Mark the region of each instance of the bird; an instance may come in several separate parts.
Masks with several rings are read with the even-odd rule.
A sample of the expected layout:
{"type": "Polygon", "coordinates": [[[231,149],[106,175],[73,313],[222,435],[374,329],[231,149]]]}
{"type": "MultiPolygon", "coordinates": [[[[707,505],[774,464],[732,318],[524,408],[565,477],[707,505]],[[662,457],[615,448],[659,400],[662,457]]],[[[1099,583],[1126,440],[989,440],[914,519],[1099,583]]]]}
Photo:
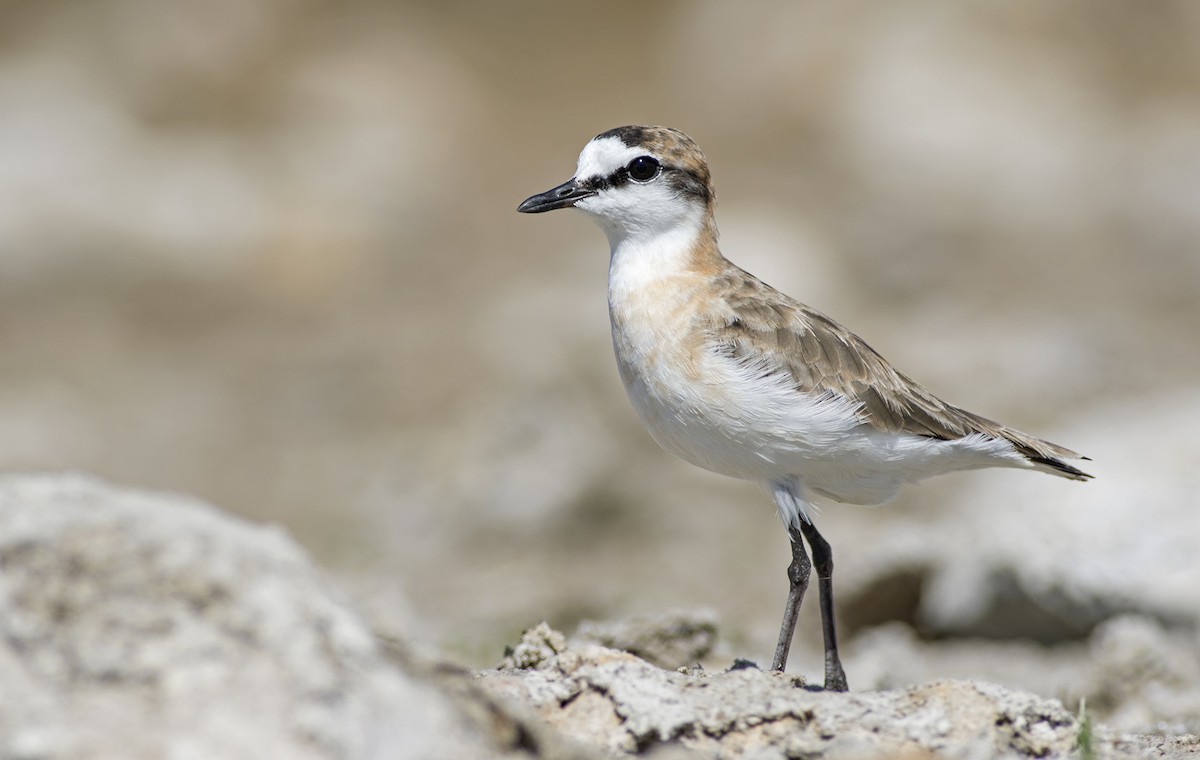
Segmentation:
{"type": "Polygon", "coordinates": [[[604,131],[584,145],[571,180],[524,200],[516,211],[528,214],[574,208],[596,221],[609,242],[608,304],[614,350],[621,381],[642,423],[660,447],[703,469],[765,486],[788,532],[791,552],[784,614],[771,668],[783,673],[813,567],[817,572],[824,650],[824,690],[845,691],[849,688],[838,650],[834,613],[832,549],[813,521],[819,500],[870,506],[888,502],[906,484],[954,471],[993,467],[1028,469],[1083,482],[1093,477],[1069,462],[1087,457],[947,403],[898,370],[858,336],[829,317],[770,286],[725,258],[718,247],[714,187],[707,159],[696,142],[682,131],[662,126],[629,125],[604,131]]]}

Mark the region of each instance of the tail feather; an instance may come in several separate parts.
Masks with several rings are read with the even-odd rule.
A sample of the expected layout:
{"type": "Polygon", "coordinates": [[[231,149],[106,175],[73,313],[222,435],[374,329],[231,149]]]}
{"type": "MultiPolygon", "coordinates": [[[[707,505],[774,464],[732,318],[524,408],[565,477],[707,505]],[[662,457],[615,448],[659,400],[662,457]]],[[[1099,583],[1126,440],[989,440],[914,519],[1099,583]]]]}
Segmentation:
{"type": "Polygon", "coordinates": [[[1068,459],[1086,460],[1090,461],[1088,457],[1079,454],[1069,449],[1003,426],[1000,431],[1002,436],[1010,442],[1039,471],[1078,481],[1084,481],[1094,478],[1090,474],[1064,461],[1068,459]]]}
{"type": "MultiPolygon", "coordinates": [[[[1027,458],[1041,471],[1078,481],[1086,481],[1095,477],[1057,458],[1025,454],[1027,458]]],[[[1089,459],[1086,457],[1078,457],[1082,459],[1089,459]]]]}
{"type": "Polygon", "coordinates": [[[1094,477],[1070,464],[1066,460],[1079,460],[1090,461],[1089,458],[1063,446],[1026,434],[965,410],[956,409],[964,418],[969,420],[975,430],[1007,440],[1024,456],[1036,470],[1078,481],[1087,481],[1094,477]]]}

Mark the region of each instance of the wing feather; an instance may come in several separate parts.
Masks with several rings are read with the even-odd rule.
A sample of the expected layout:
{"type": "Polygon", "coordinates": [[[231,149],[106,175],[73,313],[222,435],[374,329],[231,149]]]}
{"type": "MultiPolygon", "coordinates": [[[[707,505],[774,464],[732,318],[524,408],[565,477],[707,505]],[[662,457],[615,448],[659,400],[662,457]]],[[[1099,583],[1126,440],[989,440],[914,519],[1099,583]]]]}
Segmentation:
{"type": "Polygon", "coordinates": [[[914,380],[897,371],[866,342],[829,317],[786,296],[746,272],[731,266],[728,273],[716,281],[717,296],[728,305],[728,319],[707,326],[713,344],[722,352],[765,376],[784,377],[801,393],[838,395],[858,405],[863,422],[883,432],[904,432],[948,441],[978,433],[1006,440],[1035,465],[1062,476],[1080,480],[1091,477],[1061,460],[1083,458],[1073,451],[1026,434],[942,401],[914,380]]]}

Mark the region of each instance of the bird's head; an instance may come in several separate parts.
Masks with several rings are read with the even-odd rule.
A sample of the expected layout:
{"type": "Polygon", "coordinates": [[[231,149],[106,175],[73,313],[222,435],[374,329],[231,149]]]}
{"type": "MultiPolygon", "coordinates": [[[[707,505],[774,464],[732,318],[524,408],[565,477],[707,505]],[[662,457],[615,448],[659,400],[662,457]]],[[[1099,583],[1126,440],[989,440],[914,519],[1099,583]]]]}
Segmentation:
{"type": "Polygon", "coordinates": [[[651,237],[682,226],[697,226],[711,217],[715,196],[706,159],[698,145],[687,135],[673,128],[654,126],[625,126],[603,132],[586,144],[579,157],[575,176],[561,185],[526,199],[517,209],[523,213],[538,213],[563,208],[577,208],[592,217],[605,232],[614,248],[625,239],[651,237]]]}

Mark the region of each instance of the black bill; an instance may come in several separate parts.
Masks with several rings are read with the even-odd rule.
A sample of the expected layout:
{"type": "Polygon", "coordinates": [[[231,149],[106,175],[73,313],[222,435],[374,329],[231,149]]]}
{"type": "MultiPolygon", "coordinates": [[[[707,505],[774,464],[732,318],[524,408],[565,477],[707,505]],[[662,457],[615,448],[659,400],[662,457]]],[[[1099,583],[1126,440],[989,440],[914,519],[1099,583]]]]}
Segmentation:
{"type": "Polygon", "coordinates": [[[594,196],[596,192],[581,186],[573,177],[572,179],[560,185],[545,192],[529,197],[518,206],[517,211],[521,213],[539,213],[564,208],[572,207],[581,200],[588,197],[594,196]]]}

